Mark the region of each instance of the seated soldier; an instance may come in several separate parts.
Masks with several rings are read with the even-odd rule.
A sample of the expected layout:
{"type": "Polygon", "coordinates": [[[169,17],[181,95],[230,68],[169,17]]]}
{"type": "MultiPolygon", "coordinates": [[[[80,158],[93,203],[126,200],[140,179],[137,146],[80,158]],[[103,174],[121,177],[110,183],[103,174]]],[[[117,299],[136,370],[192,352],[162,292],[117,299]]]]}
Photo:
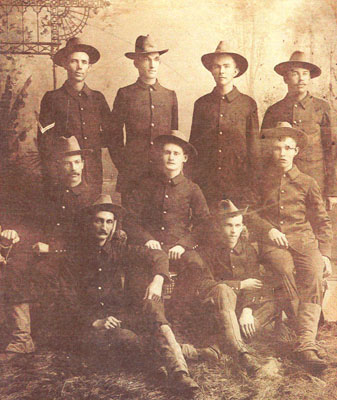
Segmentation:
{"type": "Polygon", "coordinates": [[[278,314],[278,308],[274,298],[274,291],[271,285],[265,284],[261,281],[259,260],[256,251],[248,242],[248,238],[244,231],[243,217],[247,209],[239,209],[229,200],[222,200],[214,211],[213,224],[209,246],[200,247],[200,254],[208,267],[199,286],[199,299],[202,303],[201,308],[207,309],[215,319],[218,327],[215,343],[206,349],[195,350],[192,345],[184,345],[184,354],[194,358],[198,356],[202,359],[215,360],[219,359],[221,353],[227,349],[238,361],[241,366],[250,374],[254,375],[261,367],[244,342],[241,335],[240,328],[246,338],[252,338],[257,331],[272,322],[278,314]]]}
{"type": "Polygon", "coordinates": [[[91,204],[95,195],[92,189],[82,179],[82,173],[84,165],[84,156],[91,150],[81,150],[76,138],[73,136],[69,138],[61,137],[55,139],[54,160],[49,160],[56,162],[58,173],[58,183],[50,183],[46,192],[40,193],[40,201],[27,212],[28,216],[25,222],[25,228],[30,231],[29,242],[34,238],[32,249],[28,249],[26,245],[15,250],[4,273],[5,290],[4,295],[9,317],[12,322],[9,326],[12,335],[6,352],[0,355],[0,361],[6,361],[14,357],[34,350],[31,337],[30,307],[28,303],[37,301],[43,303],[49,310],[53,302],[53,296],[57,291],[57,264],[53,265],[52,269],[48,267],[48,257],[58,257],[72,245],[75,239],[73,227],[76,221],[76,215],[80,208],[91,204]],[[25,350],[17,331],[29,344],[29,351],[25,350]],[[28,250],[37,257],[32,260],[29,256],[28,250]]]}
{"type": "Polygon", "coordinates": [[[184,134],[178,131],[172,131],[172,135],[160,135],[154,141],[154,148],[157,153],[158,166],[152,175],[139,182],[139,186],[129,194],[127,202],[129,212],[126,217],[124,227],[131,242],[153,249],[162,249],[167,252],[170,260],[170,268],[174,268],[178,274],[178,278],[174,294],[178,301],[178,294],[184,294],[184,302],[193,297],[193,288],[195,279],[202,266],[202,260],[195,250],[198,246],[198,240],[209,216],[209,212],[205,198],[200,188],[183,174],[183,168],[189,157],[196,156],[196,150],[185,138],[184,134]]]}
{"type": "Polygon", "coordinates": [[[133,358],[139,352],[137,335],[133,332],[147,332],[151,337],[152,346],[162,357],[168,371],[172,388],[193,398],[201,393],[199,386],[190,376],[185,359],[165,316],[164,305],[160,297],[152,297],[152,290],[148,299],[138,299],[138,303],[128,304],[121,286],[121,269],[133,268],[137,260],[152,266],[152,282],[158,280],[160,291],[164,280],[169,280],[168,259],[166,254],[159,250],[152,251],[142,246],[133,246],[121,241],[116,228],[119,224],[124,210],[119,206],[112,203],[110,196],[102,194],[92,205],[84,209],[81,214],[82,226],[78,229],[81,239],[72,251],[65,255],[60,274],[60,304],[61,326],[70,329],[70,340],[80,341],[86,349],[93,349],[96,353],[101,348],[106,358],[106,352],[113,351],[125,357],[125,352],[133,352],[133,358]]]}
{"type": "Polygon", "coordinates": [[[252,225],[257,231],[264,265],[269,266],[273,272],[278,275],[282,283],[285,300],[282,306],[295,327],[298,338],[298,344],[295,350],[295,355],[299,362],[311,369],[320,370],[325,368],[326,364],[319,356],[316,342],[316,338],[321,311],[322,299],[322,286],[323,270],[326,276],[331,274],[331,251],[332,233],[331,222],[326,210],[319,187],[313,178],[301,172],[293,163],[294,159],[301,149],[305,147],[307,140],[307,135],[302,131],[292,128],[288,122],[280,122],[275,128],[262,131],[264,140],[270,140],[272,155],[260,192],[260,203],[252,218],[252,225]]]}

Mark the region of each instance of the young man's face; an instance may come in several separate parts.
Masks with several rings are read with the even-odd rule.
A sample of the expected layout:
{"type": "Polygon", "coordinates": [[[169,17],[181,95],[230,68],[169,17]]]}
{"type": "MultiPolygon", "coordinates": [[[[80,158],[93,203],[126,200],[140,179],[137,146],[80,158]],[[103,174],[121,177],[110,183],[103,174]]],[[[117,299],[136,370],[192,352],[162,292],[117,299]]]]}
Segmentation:
{"type": "Polygon", "coordinates": [[[310,74],[310,70],[304,68],[296,67],[292,67],[284,76],[284,81],[288,86],[288,91],[290,94],[297,95],[306,94],[308,90],[308,86],[310,82],[311,78],[310,74]]]}
{"type": "Polygon", "coordinates": [[[176,144],[168,143],[163,146],[162,155],[163,166],[165,171],[180,173],[183,169],[184,163],[187,161],[188,157],[184,152],[183,148],[176,144]]]}
{"type": "Polygon", "coordinates": [[[238,69],[234,60],[231,56],[227,55],[216,55],[211,66],[210,70],[217,85],[221,86],[225,86],[233,82],[233,80],[238,73],[239,73],[239,69],[238,69]]]}
{"type": "Polygon", "coordinates": [[[82,173],[84,165],[84,162],[81,155],[72,155],[65,157],[59,161],[59,175],[61,180],[66,186],[70,187],[74,187],[81,183],[82,179],[82,173]]]}
{"type": "Polygon", "coordinates": [[[142,55],[138,55],[136,59],[134,60],[134,64],[135,66],[138,70],[140,78],[144,80],[144,81],[156,79],[157,77],[158,72],[160,63],[160,56],[158,52],[154,53],[151,53],[142,55]]]}
{"type": "Polygon", "coordinates": [[[235,247],[238,241],[244,226],[243,223],[243,216],[241,215],[236,215],[238,216],[230,217],[226,218],[222,223],[223,227],[223,236],[224,242],[229,246],[227,247],[233,248],[235,247]]]}
{"type": "Polygon", "coordinates": [[[117,221],[113,213],[108,211],[98,211],[95,215],[92,221],[91,228],[90,226],[93,237],[100,242],[105,242],[108,238],[112,236],[115,231],[117,221]]]}
{"type": "Polygon", "coordinates": [[[64,67],[68,73],[68,79],[72,82],[78,83],[85,81],[86,78],[91,66],[88,54],[84,52],[74,52],[68,56],[67,60],[64,67]]]}
{"type": "Polygon", "coordinates": [[[293,164],[294,157],[298,154],[299,150],[297,146],[296,142],[293,138],[289,137],[285,137],[278,139],[274,140],[272,144],[272,151],[273,159],[276,165],[284,171],[288,171],[292,168],[293,164]]]}

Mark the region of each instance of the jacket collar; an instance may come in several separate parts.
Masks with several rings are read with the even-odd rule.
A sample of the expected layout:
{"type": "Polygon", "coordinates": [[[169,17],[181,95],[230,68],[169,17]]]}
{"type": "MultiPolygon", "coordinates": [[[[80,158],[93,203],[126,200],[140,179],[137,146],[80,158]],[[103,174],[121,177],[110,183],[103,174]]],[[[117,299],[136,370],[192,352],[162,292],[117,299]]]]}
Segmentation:
{"type": "Polygon", "coordinates": [[[185,181],[186,179],[182,172],[181,173],[173,178],[168,178],[165,174],[161,173],[160,172],[159,177],[163,182],[165,184],[169,184],[173,186],[176,186],[181,183],[185,181]]]}
{"type": "MultiPolygon", "coordinates": [[[[79,92],[77,91],[70,85],[68,79],[64,84],[63,86],[68,93],[70,95],[73,97],[78,98],[79,92]]],[[[84,83],[83,89],[82,89],[80,93],[84,93],[87,97],[91,96],[91,89],[84,83]]]]}
{"type": "MultiPolygon", "coordinates": [[[[240,237],[235,247],[232,249],[233,250],[232,253],[234,253],[236,255],[241,255],[244,251],[245,249],[244,240],[240,237]]],[[[224,250],[229,253],[230,252],[231,252],[231,249],[224,243],[222,243],[222,250],[224,250]]]]}
{"type": "Polygon", "coordinates": [[[228,93],[225,95],[220,94],[216,86],[211,93],[218,99],[222,98],[223,99],[230,103],[231,102],[235,100],[240,94],[240,93],[236,87],[234,86],[232,90],[228,93]]]}
{"type": "Polygon", "coordinates": [[[288,94],[286,95],[285,100],[290,103],[293,104],[299,104],[303,109],[307,109],[306,108],[311,101],[312,99],[312,97],[308,91],[307,94],[301,101],[295,101],[293,97],[288,94]]]}
{"type": "Polygon", "coordinates": [[[300,172],[296,165],[293,165],[292,169],[287,172],[287,174],[291,180],[294,180],[299,176],[300,172]]]}
{"type": "Polygon", "coordinates": [[[147,89],[151,88],[155,90],[159,90],[161,86],[158,81],[158,80],[152,85],[147,84],[143,82],[139,77],[136,82],[137,85],[142,88],[146,90],[149,90],[147,89]]]}

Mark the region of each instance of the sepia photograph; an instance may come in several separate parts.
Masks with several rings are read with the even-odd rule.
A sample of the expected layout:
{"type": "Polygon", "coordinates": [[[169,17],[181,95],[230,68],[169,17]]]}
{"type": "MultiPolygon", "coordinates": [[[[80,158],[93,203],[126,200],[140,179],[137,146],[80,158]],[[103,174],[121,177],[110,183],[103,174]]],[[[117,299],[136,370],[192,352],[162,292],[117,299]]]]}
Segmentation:
{"type": "Polygon", "coordinates": [[[0,400],[336,400],[337,384],[337,2],[329,0],[0,0],[0,400]]]}

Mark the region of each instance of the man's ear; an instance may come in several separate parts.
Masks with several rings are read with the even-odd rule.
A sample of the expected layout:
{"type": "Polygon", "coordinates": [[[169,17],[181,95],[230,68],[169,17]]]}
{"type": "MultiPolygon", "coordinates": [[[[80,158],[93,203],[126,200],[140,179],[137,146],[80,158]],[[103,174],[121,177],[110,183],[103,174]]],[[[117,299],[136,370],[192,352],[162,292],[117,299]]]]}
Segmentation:
{"type": "Polygon", "coordinates": [[[295,157],[299,152],[299,148],[297,145],[295,148],[295,157]]]}
{"type": "Polygon", "coordinates": [[[240,72],[238,68],[236,66],[235,71],[235,76],[233,77],[237,77],[237,76],[239,73],[240,72]]]}
{"type": "Polygon", "coordinates": [[[185,153],[184,156],[184,161],[183,161],[185,164],[188,160],[188,154],[185,153]]]}

